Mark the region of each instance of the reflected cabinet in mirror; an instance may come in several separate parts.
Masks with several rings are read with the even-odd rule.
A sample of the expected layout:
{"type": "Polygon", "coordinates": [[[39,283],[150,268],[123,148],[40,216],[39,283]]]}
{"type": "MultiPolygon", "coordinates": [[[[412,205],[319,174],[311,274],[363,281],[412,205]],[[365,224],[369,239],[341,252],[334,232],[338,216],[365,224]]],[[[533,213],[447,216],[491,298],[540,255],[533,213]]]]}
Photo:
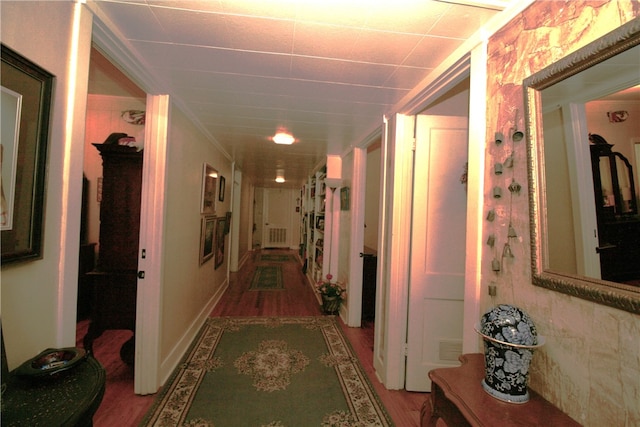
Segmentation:
{"type": "Polygon", "coordinates": [[[524,80],[528,143],[530,211],[532,256],[532,279],[534,284],[585,299],[640,314],[640,218],[638,214],[640,145],[640,19],[635,19],[524,80]]]}

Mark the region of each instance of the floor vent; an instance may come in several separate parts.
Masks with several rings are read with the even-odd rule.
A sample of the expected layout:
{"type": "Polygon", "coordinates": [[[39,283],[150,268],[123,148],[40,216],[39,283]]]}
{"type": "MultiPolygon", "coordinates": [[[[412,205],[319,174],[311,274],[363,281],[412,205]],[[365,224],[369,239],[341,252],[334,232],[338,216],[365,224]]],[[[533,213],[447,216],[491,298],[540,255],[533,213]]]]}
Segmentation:
{"type": "Polygon", "coordinates": [[[269,231],[269,243],[277,245],[278,244],[285,244],[287,241],[286,228],[271,228],[269,231]]]}
{"type": "Polygon", "coordinates": [[[459,340],[441,340],[439,344],[439,359],[445,361],[452,361],[457,362],[459,357],[462,353],[462,342],[459,340]]]}

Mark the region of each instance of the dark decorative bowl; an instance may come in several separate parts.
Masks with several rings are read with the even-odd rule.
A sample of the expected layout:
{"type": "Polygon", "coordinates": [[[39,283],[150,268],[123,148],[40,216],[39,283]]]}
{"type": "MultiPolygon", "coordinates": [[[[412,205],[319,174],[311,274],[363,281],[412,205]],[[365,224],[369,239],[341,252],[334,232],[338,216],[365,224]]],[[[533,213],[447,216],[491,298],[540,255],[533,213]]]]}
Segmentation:
{"type": "Polygon", "coordinates": [[[33,358],[25,362],[15,370],[15,374],[22,377],[44,377],[49,376],[71,369],[87,357],[85,350],[80,348],[70,347],[71,348],[49,349],[45,350],[33,358]]]}

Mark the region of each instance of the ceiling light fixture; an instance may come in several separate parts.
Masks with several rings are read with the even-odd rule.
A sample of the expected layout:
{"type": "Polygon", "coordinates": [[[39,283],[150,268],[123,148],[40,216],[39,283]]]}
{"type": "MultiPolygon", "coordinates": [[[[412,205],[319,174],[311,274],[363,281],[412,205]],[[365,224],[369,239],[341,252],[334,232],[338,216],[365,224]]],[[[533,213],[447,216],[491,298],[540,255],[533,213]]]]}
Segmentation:
{"type": "Polygon", "coordinates": [[[277,144],[286,145],[290,145],[294,143],[295,139],[292,135],[288,133],[283,131],[278,131],[272,138],[273,142],[277,144]]]}
{"type": "Polygon", "coordinates": [[[284,170],[282,169],[278,169],[277,168],[275,181],[278,183],[284,183],[285,181],[284,174],[284,170]]]}

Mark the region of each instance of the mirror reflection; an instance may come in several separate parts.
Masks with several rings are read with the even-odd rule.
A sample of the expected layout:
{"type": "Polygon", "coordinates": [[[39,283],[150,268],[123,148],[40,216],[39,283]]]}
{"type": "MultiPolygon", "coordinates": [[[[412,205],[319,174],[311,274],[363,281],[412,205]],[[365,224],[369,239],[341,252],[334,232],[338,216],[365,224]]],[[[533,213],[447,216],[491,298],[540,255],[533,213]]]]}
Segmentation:
{"type": "Polygon", "coordinates": [[[640,31],[636,27],[633,36],[613,34],[571,55],[525,80],[527,116],[529,127],[529,140],[533,274],[534,283],[543,286],[632,311],[640,311],[640,218],[638,214],[640,145],[640,74],[637,69],[640,58],[640,31]]]}

